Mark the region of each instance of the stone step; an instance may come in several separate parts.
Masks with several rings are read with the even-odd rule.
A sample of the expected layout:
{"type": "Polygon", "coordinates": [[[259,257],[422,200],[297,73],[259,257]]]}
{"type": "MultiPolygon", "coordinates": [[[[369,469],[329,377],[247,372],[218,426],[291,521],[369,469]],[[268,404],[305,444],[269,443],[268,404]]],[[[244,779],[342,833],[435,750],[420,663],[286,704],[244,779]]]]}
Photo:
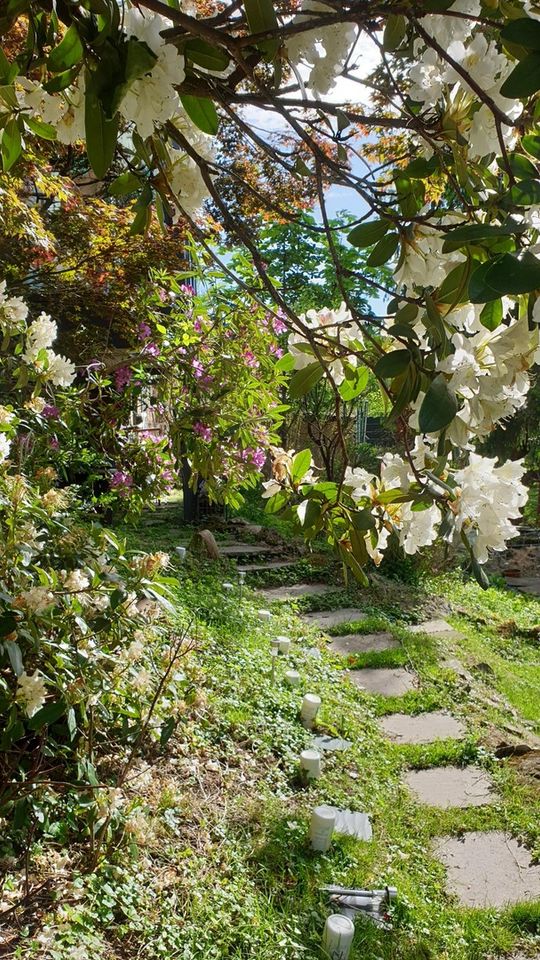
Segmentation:
{"type": "Polygon", "coordinates": [[[517,577],[513,578],[507,577],[506,582],[508,586],[516,589],[523,593],[535,596],[540,596],[540,577],[517,577]]]}
{"type": "Polygon", "coordinates": [[[232,543],[218,543],[219,551],[221,555],[231,557],[249,555],[256,555],[260,556],[282,554],[283,548],[266,544],[256,544],[248,543],[234,542],[232,543]]]}
{"type": "Polygon", "coordinates": [[[530,852],[509,834],[502,831],[468,832],[459,837],[440,837],[435,842],[435,853],[447,869],[447,890],[457,897],[461,906],[469,908],[500,908],[523,901],[540,899],[540,865],[532,865],[530,852]]]}
{"type": "Polygon", "coordinates": [[[364,668],[364,669],[348,671],[347,675],[354,684],[370,693],[386,696],[401,696],[418,687],[418,676],[402,668],[364,668]]]}
{"type": "Polygon", "coordinates": [[[379,652],[391,649],[396,649],[401,646],[400,641],[394,638],[392,634],[381,632],[382,633],[364,634],[353,633],[342,636],[332,637],[327,648],[330,652],[346,655],[358,653],[379,652]]]}
{"type": "Polygon", "coordinates": [[[309,583],[300,583],[298,584],[281,586],[276,588],[263,588],[257,591],[269,602],[276,601],[285,601],[307,596],[313,597],[314,596],[323,595],[339,591],[339,587],[321,583],[307,584],[309,583]]]}
{"type": "Polygon", "coordinates": [[[422,634],[439,636],[443,636],[447,639],[462,639],[463,635],[444,619],[432,619],[416,625],[406,627],[411,633],[418,634],[422,634]]]}
{"type": "Polygon", "coordinates": [[[284,569],[296,565],[299,561],[298,559],[286,561],[282,560],[278,560],[252,564],[238,564],[237,567],[238,572],[242,572],[249,573],[269,570],[284,569]]]}
{"type": "Polygon", "coordinates": [[[302,618],[306,623],[326,629],[345,623],[352,623],[356,621],[365,619],[366,615],[365,610],[358,608],[341,608],[330,611],[321,611],[304,614],[302,618]]]}
{"type": "Polygon", "coordinates": [[[457,807],[463,808],[481,806],[492,803],[497,797],[492,779],[486,771],[474,766],[462,768],[453,766],[416,770],[409,770],[404,777],[404,783],[420,802],[430,806],[445,809],[457,807]]]}
{"type": "Polygon", "coordinates": [[[380,719],[380,724],[384,732],[389,739],[398,744],[425,744],[446,739],[463,739],[466,735],[466,728],[462,721],[446,711],[433,711],[413,716],[401,713],[391,714],[380,719]]]}

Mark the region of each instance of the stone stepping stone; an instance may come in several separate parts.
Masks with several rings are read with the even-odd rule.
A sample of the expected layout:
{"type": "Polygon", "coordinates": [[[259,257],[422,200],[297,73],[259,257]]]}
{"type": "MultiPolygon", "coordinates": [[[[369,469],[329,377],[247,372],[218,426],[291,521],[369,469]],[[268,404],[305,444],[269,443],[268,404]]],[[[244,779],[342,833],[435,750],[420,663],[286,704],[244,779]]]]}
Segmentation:
{"type": "Polygon", "coordinates": [[[222,545],[218,543],[219,551],[221,555],[230,557],[248,555],[259,555],[259,556],[276,554],[282,552],[281,548],[267,545],[260,544],[240,543],[234,543],[222,545]]]}
{"type": "Polygon", "coordinates": [[[462,808],[482,806],[493,802],[496,796],[492,779],[484,770],[473,766],[462,768],[452,766],[407,771],[403,781],[419,801],[427,805],[444,809],[458,807],[462,808]]]}
{"type": "Polygon", "coordinates": [[[429,635],[444,636],[448,639],[462,639],[463,634],[453,628],[448,622],[443,619],[433,619],[414,626],[407,626],[408,631],[415,634],[421,633],[429,635]]]}
{"type": "Polygon", "coordinates": [[[365,668],[351,671],[347,674],[355,685],[362,688],[368,692],[385,696],[401,696],[418,687],[418,679],[416,675],[402,668],[365,668]]]}
{"type": "Polygon", "coordinates": [[[241,564],[237,565],[238,572],[250,573],[268,570],[283,569],[297,564],[299,560],[291,560],[287,561],[281,560],[277,560],[273,561],[257,564],[241,564]]]}
{"type": "Polygon", "coordinates": [[[345,655],[357,653],[375,652],[379,652],[391,649],[396,649],[401,646],[400,642],[394,638],[392,634],[382,632],[373,634],[350,634],[337,637],[333,637],[331,643],[327,646],[329,651],[345,655]]]}
{"type": "Polygon", "coordinates": [[[323,735],[313,739],[311,746],[315,750],[332,752],[348,750],[352,745],[353,741],[341,738],[334,738],[328,735],[323,735]]]}
{"type": "Polygon", "coordinates": [[[281,586],[276,588],[264,588],[258,591],[270,602],[275,601],[285,601],[308,596],[314,596],[327,594],[340,591],[340,587],[330,585],[322,583],[309,584],[305,583],[281,586]]]}
{"type": "Polygon", "coordinates": [[[303,615],[303,620],[309,624],[317,625],[323,628],[330,628],[343,623],[352,622],[365,619],[366,614],[364,609],[357,608],[342,608],[335,610],[314,612],[303,615]]]}
{"type": "Polygon", "coordinates": [[[388,715],[380,720],[380,724],[388,738],[397,744],[425,744],[446,739],[463,739],[467,732],[464,723],[445,711],[434,711],[413,716],[400,713],[388,715]]]}
{"type": "Polygon", "coordinates": [[[540,577],[518,577],[514,578],[506,578],[507,586],[514,587],[521,592],[524,593],[536,596],[540,596],[540,577]]]}
{"type": "Polygon", "coordinates": [[[449,837],[438,838],[435,843],[436,854],[447,869],[447,890],[456,895],[462,907],[475,908],[500,908],[516,902],[540,899],[540,865],[532,865],[530,852],[504,831],[467,832],[459,838],[449,837]]]}

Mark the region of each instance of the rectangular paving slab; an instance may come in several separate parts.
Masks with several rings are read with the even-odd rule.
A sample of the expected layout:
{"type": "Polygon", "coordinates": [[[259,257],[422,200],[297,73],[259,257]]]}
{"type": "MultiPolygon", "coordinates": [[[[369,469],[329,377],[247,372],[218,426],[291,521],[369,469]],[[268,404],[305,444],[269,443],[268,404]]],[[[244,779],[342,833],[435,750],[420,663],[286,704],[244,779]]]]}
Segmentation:
{"type": "Polygon", "coordinates": [[[413,716],[401,713],[391,714],[381,719],[380,724],[388,738],[396,743],[407,744],[425,744],[434,742],[441,739],[463,739],[467,732],[464,723],[446,711],[433,711],[413,716]]]}
{"type": "Polygon", "coordinates": [[[409,691],[418,688],[418,679],[416,675],[402,668],[365,668],[358,670],[352,670],[347,674],[355,685],[371,693],[387,696],[401,696],[409,691]]]}
{"type": "Polygon", "coordinates": [[[317,596],[339,591],[339,587],[322,583],[306,584],[308,583],[300,583],[298,584],[281,586],[276,588],[264,588],[256,591],[263,595],[265,599],[269,601],[284,601],[307,596],[317,596]]]}
{"type": "Polygon", "coordinates": [[[279,560],[271,561],[258,564],[257,563],[251,564],[238,564],[237,568],[238,572],[243,572],[248,573],[269,570],[273,570],[285,568],[296,565],[298,563],[298,559],[289,561],[279,560]]]}
{"type": "Polygon", "coordinates": [[[473,766],[462,768],[454,766],[449,766],[418,770],[411,770],[404,775],[404,782],[419,801],[427,805],[444,809],[456,807],[464,808],[492,803],[496,797],[492,778],[481,768],[473,766]]]}
{"type": "Polygon", "coordinates": [[[393,637],[392,634],[383,632],[371,634],[349,634],[337,637],[333,637],[328,646],[329,651],[345,655],[357,653],[374,652],[378,652],[390,649],[395,649],[400,647],[400,642],[393,637]]]}
{"type": "Polygon", "coordinates": [[[462,906],[476,908],[497,908],[522,901],[540,899],[540,866],[532,864],[530,852],[510,835],[502,831],[483,832],[469,832],[458,838],[452,837],[440,838],[435,841],[436,854],[447,869],[447,890],[456,896],[462,906]]]}
{"type": "Polygon", "coordinates": [[[463,635],[449,624],[445,619],[433,619],[417,625],[406,627],[411,632],[437,636],[442,635],[449,639],[460,639],[463,635]]]}
{"type": "Polygon", "coordinates": [[[302,618],[306,623],[319,626],[327,629],[343,623],[353,622],[365,619],[366,614],[364,610],[359,608],[341,608],[330,611],[322,611],[305,614],[302,618]]]}

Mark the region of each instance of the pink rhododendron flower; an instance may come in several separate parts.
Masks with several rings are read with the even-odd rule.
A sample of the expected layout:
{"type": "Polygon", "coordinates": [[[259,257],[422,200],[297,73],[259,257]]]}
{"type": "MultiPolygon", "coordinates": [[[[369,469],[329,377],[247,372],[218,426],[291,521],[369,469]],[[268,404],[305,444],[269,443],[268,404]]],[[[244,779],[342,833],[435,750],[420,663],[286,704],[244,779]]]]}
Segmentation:
{"type": "Polygon", "coordinates": [[[150,356],[157,357],[160,355],[160,348],[154,343],[147,343],[143,349],[143,353],[150,356]]]}
{"type": "Polygon", "coordinates": [[[243,354],[244,360],[247,366],[253,368],[257,368],[261,365],[251,350],[246,350],[243,354]]]}
{"type": "Polygon", "coordinates": [[[159,288],[158,291],[158,296],[161,302],[163,303],[167,301],[167,293],[163,288],[159,288]]]}
{"type": "Polygon", "coordinates": [[[272,324],[273,329],[275,334],[279,335],[287,331],[287,327],[279,315],[274,318],[272,324]]]}
{"type": "Polygon", "coordinates": [[[139,324],[138,333],[138,339],[142,341],[148,340],[151,337],[152,331],[149,325],[143,321],[139,324]]]}
{"type": "Polygon", "coordinates": [[[47,418],[54,419],[60,417],[60,412],[58,408],[54,405],[46,404],[43,408],[42,415],[47,418]]]}
{"type": "Polygon", "coordinates": [[[195,295],[195,291],[194,287],[190,284],[182,284],[180,288],[183,293],[188,296],[193,296],[195,295]]]}
{"type": "Polygon", "coordinates": [[[193,431],[205,441],[209,443],[212,439],[213,434],[211,428],[205,425],[200,422],[196,422],[193,426],[193,431]]]}
{"type": "Polygon", "coordinates": [[[133,477],[128,473],[122,470],[118,469],[113,472],[110,481],[110,486],[115,489],[122,496],[126,496],[133,485],[133,477]]]}
{"type": "Polygon", "coordinates": [[[122,366],[115,370],[114,374],[116,389],[120,391],[126,387],[131,381],[133,374],[132,369],[128,366],[122,366]]]}

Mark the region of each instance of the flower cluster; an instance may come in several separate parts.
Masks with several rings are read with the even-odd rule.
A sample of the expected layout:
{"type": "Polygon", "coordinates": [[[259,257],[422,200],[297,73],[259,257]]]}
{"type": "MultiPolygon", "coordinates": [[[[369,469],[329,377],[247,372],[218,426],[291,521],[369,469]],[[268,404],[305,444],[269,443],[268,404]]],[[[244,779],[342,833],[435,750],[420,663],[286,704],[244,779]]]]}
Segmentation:
{"type": "Polygon", "coordinates": [[[294,359],[294,369],[302,369],[322,358],[335,383],[340,384],[345,378],[345,362],[352,367],[357,367],[357,357],[353,351],[361,348],[363,344],[363,335],[358,325],[353,320],[350,312],[343,301],[337,310],[326,308],[318,311],[313,309],[300,316],[300,323],[311,334],[312,342],[309,342],[302,331],[289,334],[288,343],[289,352],[294,359]],[[313,343],[317,345],[319,356],[315,354],[313,343]]]}

